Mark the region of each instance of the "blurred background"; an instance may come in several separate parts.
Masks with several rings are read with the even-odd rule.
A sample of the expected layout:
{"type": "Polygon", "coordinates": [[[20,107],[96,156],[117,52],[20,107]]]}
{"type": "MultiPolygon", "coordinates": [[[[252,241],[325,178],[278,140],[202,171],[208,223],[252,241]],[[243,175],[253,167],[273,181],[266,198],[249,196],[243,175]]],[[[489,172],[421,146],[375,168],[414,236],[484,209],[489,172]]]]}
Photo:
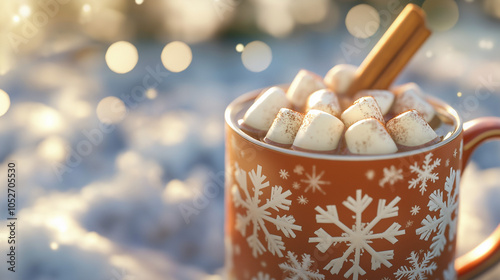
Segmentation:
{"type": "MultiPolygon", "coordinates": [[[[388,0],[357,1],[345,0],[7,0],[0,3],[0,160],[5,171],[8,162],[15,161],[18,174],[18,218],[17,273],[6,270],[7,227],[1,226],[1,279],[43,280],[62,279],[124,280],[141,279],[222,279],[224,258],[223,222],[224,132],[223,113],[230,100],[250,90],[291,81],[300,68],[304,68],[323,75],[337,63],[359,64],[408,1],[388,0]]],[[[482,116],[500,116],[500,0],[428,0],[411,2],[422,6],[427,13],[433,34],[399,77],[396,83],[416,82],[428,93],[442,98],[457,109],[465,121],[482,116]]],[[[491,142],[478,149],[462,180],[459,232],[459,255],[480,243],[500,222],[500,142],[491,142]]],[[[6,223],[7,214],[6,191],[1,191],[0,218],[6,223]]],[[[496,270],[483,275],[480,279],[499,279],[500,269],[497,264],[496,270]]]]}

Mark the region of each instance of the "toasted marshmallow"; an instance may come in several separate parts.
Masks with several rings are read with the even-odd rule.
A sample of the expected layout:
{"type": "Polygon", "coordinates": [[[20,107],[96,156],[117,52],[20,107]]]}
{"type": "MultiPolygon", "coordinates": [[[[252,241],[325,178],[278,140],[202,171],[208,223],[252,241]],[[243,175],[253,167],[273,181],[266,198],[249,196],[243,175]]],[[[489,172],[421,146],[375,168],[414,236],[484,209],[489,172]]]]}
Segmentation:
{"type": "Polygon", "coordinates": [[[383,154],[394,153],[398,151],[397,146],[384,126],[378,119],[370,118],[368,119],[360,120],[348,128],[345,134],[345,141],[350,152],[354,154],[383,154]]]}
{"type": "Polygon", "coordinates": [[[347,64],[339,64],[330,69],[325,76],[324,82],[328,87],[330,89],[334,92],[340,95],[343,95],[349,87],[354,79],[357,68],[356,66],[347,64]]]}
{"type": "Polygon", "coordinates": [[[377,103],[378,104],[383,115],[387,114],[393,104],[395,97],[394,93],[390,91],[386,90],[362,90],[355,94],[354,99],[358,99],[365,96],[370,96],[374,97],[377,103]]]}
{"type": "Polygon", "coordinates": [[[341,108],[336,94],[328,89],[323,89],[316,91],[309,96],[306,106],[306,112],[313,109],[320,110],[328,113],[334,116],[339,116],[341,112],[341,108]]]}
{"type": "Polygon", "coordinates": [[[281,108],[290,106],[287,98],[285,92],[281,88],[277,87],[271,87],[260,96],[250,107],[245,114],[243,118],[243,122],[244,126],[247,126],[256,130],[267,131],[270,127],[276,115],[281,108]]]}
{"type": "Polygon", "coordinates": [[[304,116],[300,113],[286,108],[282,108],[276,116],[273,122],[264,139],[265,142],[273,144],[278,144],[287,146],[292,144],[299,129],[301,125],[304,116]]]}
{"type": "Polygon", "coordinates": [[[313,109],[307,113],[296,135],[293,146],[302,149],[313,151],[331,151],[336,149],[344,129],[344,123],[336,117],[323,111],[313,109]]]}
{"type": "Polygon", "coordinates": [[[424,119],[420,116],[416,110],[410,110],[399,115],[395,117],[387,122],[386,127],[395,142],[401,145],[412,147],[422,145],[431,141],[437,138],[437,134],[435,132],[424,119]]]}
{"type": "Polygon", "coordinates": [[[295,108],[300,110],[304,108],[305,105],[310,94],[320,89],[326,88],[322,81],[321,77],[314,73],[303,69],[298,72],[298,73],[290,85],[287,94],[288,100],[292,103],[295,108]]]}
{"type": "Polygon", "coordinates": [[[399,114],[409,110],[414,109],[418,111],[422,116],[426,122],[430,122],[435,116],[435,111],[432,105],[427,102],[412,86],[409,90],[402,91],[396,95],[396,99],[394,103],[393,110],[394,114],[399,114]]]}
{"type": "Polygon", "coordinates": [[[384,118],[379,106],[373,97],[369,96],[367,97],[363,97],[357,100],[348,108],[342,113],[341,118],[345,125],[348,127],[360,120],[370,118],[374,118],[378,120],[384,124],[384,118]]]}

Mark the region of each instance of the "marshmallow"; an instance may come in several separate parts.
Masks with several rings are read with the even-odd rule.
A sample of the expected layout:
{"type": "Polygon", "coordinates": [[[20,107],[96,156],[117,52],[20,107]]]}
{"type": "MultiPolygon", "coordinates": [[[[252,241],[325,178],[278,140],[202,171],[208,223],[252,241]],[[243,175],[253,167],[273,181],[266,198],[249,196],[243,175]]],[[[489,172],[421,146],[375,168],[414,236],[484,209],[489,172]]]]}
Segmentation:
{"type": "Polygon", "coordinates": [[[313,151],[332,151],[336,149],[344,129],[344,124],[337,117],[322,111],[313,109],[307,113],[296,135],[293,146],[302,149],[313,151]]]}
{"type": "Polygon", "coordinates": [[[290,101],[295,107],[295,108],[300,110],[304,108],[306,101],[310,94],[320,89],[326,88],[322,81],[321,77],[314,73],[306,70],[301,69],[298,73],[290,85],[287,92],[287,96],[290,101]]]}
{"type": "Polygon", "coordinates": [[[325,76],[324,81],[328,88],[340,95],[343,95],[349,87],[354,79],[357,68],[356,66],[347,64],[339,64],[330,69],[325,76]]]}
{"type": "Polygon", "coordinates": [[[394,101],[395,97],[394,93],[390,91],[386,90],[362,90],[357,93],[354,97],[356,99],[366,96],[370,96],[374,97],[376,101],[379,106],[382,113],[384,115],[388,113],[394,101]]]}
{"type": "Polygon", "coordinates": [[[320,110],[328,113],[335,116],[339,116],[341,112],[341,107],[340,109],[339,101],[335,93],[329,90],[325,89],[320,90],[316,91],[309,96],[306,107],[306,112],[312,109],[320,110]]]}
{"type": "Polygon", "coordinates": [[[277,115],[273,122],[264,139],[265,143],[276,144],[286,146],[291,145],[294,141],[296,135],[301,125],[304,116],[300,113],[286,108],[282,108],[277,115]]]}
{"type": "Polygon", "coordinates": [[[263,131],[267,131],[271,125],[276,115],[282,107],[289,107],[289,103],[286,97],[285,93],[281,88],[277,87],[271,87],[260,96],[251,106],[246,112],[243,118],[243,125],[258,130],[263,131]]]}
{"type": "Polygon", "coordinates": [[[393,111],[395,114],[399,114],[409,110],[414,109],[418,111],[422,116],[426,122],[430,122],[435,116],[435,111],[432,105],[427,102],[415,89],[414,87],[408,87],[407,90],[401,92],[397,94],[395,102],[394,101],[393,111]]]}
{"type": "Polygon", "coordinates": [[[360,120],[370,118],[374,118],[378,120],[384,124],[384,118],[379,106],[373,97],[369,96],[367,97],[363,97],[357,100],[348,108],[342,113],[341,118],[344,123],[347,127],[360,120]]]}
{"type": "Polygon", "coordinates": [[[412,83],[408,83],[401,85],[397,86],[391,89],[391,91],[397,95],[398,95],[403,92],[409,91],[413,91],[414,92],[418,95],[423,98],[424,96],[422,89],[415,83],[411,82],[412,83]]]}
{"type": "Polygon", "coordinates": [[[422,145],[431,141],[437,138],[437,134],[435,132],[424,119],[420,116],[416,110],[410,110],[399,115],[395,117],[387,122],[386,127],[395,142],[401,145],[412,147],[422,145]]]}
{"type": "Polygon", "coordinates": [[[357,122],[348,128],[345,134],[345,141],[350,152],[354,154],[383,154],[394,153],[398,151],[398,149],[395,143],[383,125],[379,120],[373,118],[369,118],[357,122]]]}

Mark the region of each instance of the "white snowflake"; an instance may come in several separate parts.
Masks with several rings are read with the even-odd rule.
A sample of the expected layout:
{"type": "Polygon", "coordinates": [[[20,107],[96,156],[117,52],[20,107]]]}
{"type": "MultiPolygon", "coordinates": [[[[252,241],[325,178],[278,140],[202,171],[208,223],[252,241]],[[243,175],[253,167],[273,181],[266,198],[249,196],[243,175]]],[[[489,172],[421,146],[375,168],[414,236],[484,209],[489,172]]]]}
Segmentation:
{"type": "Polygon", "coordinates": [[[392,185],[398,181],[403,179],[403,175],[402,174],[403,170],[402,169],[398,169],[393,165],[391,165],[389,169],[384,167],[383,172],[384,176],[379,182],[379,186],[383,188],[385,184],[388,183],[392,185]]]}
{"type": "Polygon", "coordinates": [[[286,256],[287,262],[279,264],[279,266],[286,276],[285,280],[316,280],[325,279],[325,276],[320,273],[319,270],[313,271],[311,270],[311,266],[314,262],[308,254],[303,254],[301,258],[301,262],[299,262],[296,255],[292,252],[288,251],[286,256]]]}
{"type": "Polygon", "coordinates": [[[298,182],[293,182],[292,187],[295,189],[300,189],[301,186],[300,185],[298,182]]]}
{"type": "Polygon", "coordinates": [[[282,210],[288,211],[292,201],[286,198],[292,194],[290,190],[283,192],[282,186],[273,186],[270,192],[270,197],[263,201],[260,196],[263,194],[263,190],[270,186],[269,182],[266,182],[266,176],[262,174],[262,167],[257,164],[257,170],[251,170],[248,174],[253,186],[251,194],[247,185],[247,172],[236,166],[235,177],[238,184],[234,184],[232,188],[233,201],[236,207],[243,207],[247,209],[245,215],[237,214],[235,227],[243,236],[247,236],[247,228],[251,223],[253,227],[252,232],[246,239],[254,257],[261,255],[267,250],[259,239],[259,231],[262,231],[267,242],[267,248],[273,255],[284,256],[282,251],[286,249],[281,235],[271,234],[266,226],[266,221],[275,225],[277,230],[281,231],[285,237],[296,237],[294,231],[301,231],[301,226],[296,225],[294,217],[285,215],[281,216],[271,217],[271,210],[278,212],[282,210]],[[245,199],[242,198],[241,192],[243,192],[245,199]]]}
{"type": "Polygon", "coordinates": [[[394,274],[397,279],[400,280],[404,278],[410,280],[426,280],[428,275],[432,275],[437,266],[435,262],[429,263],[434,257],[432,252],[427,251],[424,256],[420,263],[418,254],[414,251],[412,251],[407,259],[411,265],[411,267],[401,266],[394,274]]]}
{"type": "Polygon", "coordinates": [[[411,215],[417,215],[419,212],[421,208],[419,207],[421,206],[416,205],[412,207],[410,213],[411,211],[411,215]]]}
{"type": "Polygon", "coordinates": [[[299,175],[302,175],[304,171],[304,167],[302,165],[298,165],[294,168],[293,172],[299,175]]]}
{"type": "Polygon", "coordinates": [[[330,184],[330,182],[322,180],[321,179],[325,172],[323,170],[320,174],[316,174],[316,166],[312,166],[312,172],[311,174],[307,173],[306,174],[307,179],[301,179],[301,182],[308,184],[308,185],[304,191],[307,192],[311,189],[314,194],[317,191],[321,192],[322,194],[326,194],[322,188],[322,185],[330,184]]]}
{"type": "Polygon", "coordinates": [[[375,171],[371,169],[369,171],[368,169],[366,173],[365,174],[366,178],[369,180],[373,180],[373,179],[375,176],[375,171]]]}
{"type": "Polygon", "coordinates": [[[458,153],[458,151],[459,150],[455,149],[453,155],[453,156],[455,159],[458,153]]]}
{"type": "Polygon", "coordinates": [[[283,179],[286,179],[284,180],[288,179],[289,175],[287,171],[283,169],[282,168],[279,172],[279,176],[283,179]]]}
{"type": "Polygon", "coordinates": [[[433,183],[439,178],[437,172],[433,174],[433,170],[440,165],[441,158],[435,159],[433,162],[432,159],[433,153],[430,153],[425,156],[425,160],[423,162],[423,166],[419,167],[416,161],[410,168],[411,173],[416,173],[418,178],[411,179],[409,182],[409,189],[415,188],[419,184],[419,188],[422,196],[426,190],[427,186],[427,181],[429,180],[433,183]]]}
{"type": "Polygon", "coordinates": [[[454,261],[451,261],[446,270],[443,271],[443,276],[444,280],[456,280],[457,278],[456,270],[454,266],[454,261]]]}
{"type": "Polygon", "coordinates": [[[351,228],[339,220],[337,209],[335,205],[327,205],[326,210],[318,206],[314,209],[320,214],[316,214],[316,223],[323,223],[334,224],[343,231],[342,235],[333,237],[322,228],[315,231],[316,237],[309,238],[309,243],[318,243],[315,247],[324,253],[333,245],[340,243],[344,243],[349,247],[345,251],[342,256],[331,260],[323,269],[330,270],[330,274],[339,274],[345,262],[349,261],[353,264],[344,274],[345,279],[352,276],[354,280],[358,279],[359,275],[363,275],[367,272],[360,265],[360,260],[364,251],[368,252],[371,256],[371,269],[376,270],[383,264],[387,267],[393,266],[390,262],[393,258],[394,250],[381,251],[377,252],[369,245],[378,239],[385,239],[393,244],[398,241],[396,237],[405,234],[405,230],[400,230],[401,226],[395,222],[383,232],[379,233],[373,233],[373,227],[378,224],[380,220],[398,216],[398,207],[395,205],[400,201],[400,197],[396,197],[386,206],[386,199],[379,199],[376,216],[368,223],[362,221],[362,215],[365,210],[371,203],[373,199],[367,195],[362,196],[361,190],[357,190],[355,199],[349,196],[343,203],[344,206],[353,212],[355,221],[351,228]],[[348,259],[352,253],[352,258],[348,259]]]}
{"type": "Polygon", "coordinates": [[[297,199],[299,204],[305,205],[309,202],[307,198],[301,195],[301,197],[300,195],[297,199]]]}
{"type": "Polygon", "coordinates": [[[408,220],[406,223],[405,229],[406,228],[408,228],[412,226],[414,222],[412,220],[408,220]]]}
{"type": "Polygon", "coordinates": [[[450,163],[450,159],[447,159],[445,163],[445,166],[448,167],[450,163]]]}
{"type": "Polygon", "coordinates": [[[458,199],[460,174],[460,170],[456,171],[450,168],[450,176],[446,178],[444,189],[446,191],[447,195],[445,199],[443,197],[443,192],[440,190],[435,190],[429,197],[428,207],[431,212],[435,212],[439,211],[439,216],[433,216],[427,215],[421,222],[421,227],[416,230],[416,234],[420,235],[420,239],[428,240],[433,232],[437,232],[435,236],[432,239],[432,243],[430,247],[432,249],[433,255],[440,256],[447,242],[445,231],[447,227],[449,228],[448,237],[449,241],[454,240],[456,233],[458,205],[458,199]]]}
{"type": "Polygon", "coordinates": [[[275,280],[275,279],[270,277],[270,275],[262,272],[258,272],[257,276],[256,277],[252,277],[252,280],[275,280]]]}

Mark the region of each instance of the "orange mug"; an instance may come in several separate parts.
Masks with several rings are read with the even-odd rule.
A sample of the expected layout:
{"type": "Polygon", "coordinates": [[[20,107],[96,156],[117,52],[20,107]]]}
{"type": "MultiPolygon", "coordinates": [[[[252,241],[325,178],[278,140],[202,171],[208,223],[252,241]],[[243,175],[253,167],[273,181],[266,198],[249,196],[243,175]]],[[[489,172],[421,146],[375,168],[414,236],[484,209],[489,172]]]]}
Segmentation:
{"type": "Polygon", "coordinates": [[[474,250],[455,261],[459,195],[459,184],[462,171],[474,149],[485,140],[500,136],[500,118],[486,118],[470,121],[463,125],[456,111],[439,99],[428,97],[439,113],[453,121],[452,129],[442,142],[416,150],[384,155],[332,155],[309,153],[272,146],[250,137],[240,129],[237,123],[259,91],[240,96],[229,105],[225,113],[226,125],[226,174],[225,211],[226,273],[227,279],[249,280],[310,279],[399,279],[469,279],[486,270],[500,260],[500,227],[484,242],[474,250]]]}

